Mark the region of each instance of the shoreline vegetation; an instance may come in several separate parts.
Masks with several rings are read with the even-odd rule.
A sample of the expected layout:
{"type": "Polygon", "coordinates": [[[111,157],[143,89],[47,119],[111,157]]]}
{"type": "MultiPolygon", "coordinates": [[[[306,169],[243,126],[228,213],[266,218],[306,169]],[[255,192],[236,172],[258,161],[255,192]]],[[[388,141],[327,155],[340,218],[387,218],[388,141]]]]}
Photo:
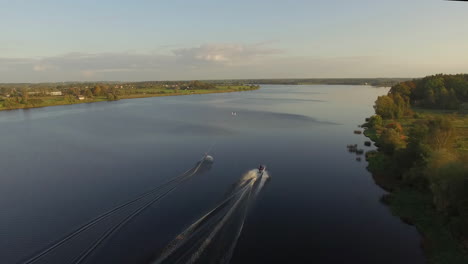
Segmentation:
{"type": "Polygon", "coordinates": [[[257,90],[261,86],[252,84],[215,84],[198,81],[192,81],[188,82],[150,82],[128,83],[113,83],[109,82],[91,83],[76,83],[18,84],[0,84],[0,111],[5,110],[24,109],[63,105],[109,101],[116,101],[122,99],[128,99],[152,97],[190,95],[199,94],[222,93],[257,90]]]}
{"type": "Polygon", "coordinates": [[[389,206],[391,213],[401,218],[404,222],[415,226],[422,236],[422,246],[429,264],[468,263],[468,74],[450,75],[439,74],[409,81],[402,82],[392,87],[387,95],[379,96],[374,104],[375,114],[368,118],[362,126],[365,130],[363,134],[374,142],[379,150],[367,152],[368,169],[372,174],[375,182],[389,193],[383,196],[381,201],[389,206]]]}
{"type": "Polygon", "coordinates": [[[367,85],[377,87],[389,87],[400,82],[410,80],[407,78],[324,78],[320,79],[316,78],[303,78],[301,79],[247,79],[225,80],[181,81],[158,81],[136,82],[72,82],[50,83],[0,83],[0,111],[5,110],[24,109],[63,105],[109,101],[114,101],[122,99],[127,99],[151,97],[188,95],[195,94],[222,93],[245,91],[249,91],[259,89],[261,84],[298,85],[367,85]]]}

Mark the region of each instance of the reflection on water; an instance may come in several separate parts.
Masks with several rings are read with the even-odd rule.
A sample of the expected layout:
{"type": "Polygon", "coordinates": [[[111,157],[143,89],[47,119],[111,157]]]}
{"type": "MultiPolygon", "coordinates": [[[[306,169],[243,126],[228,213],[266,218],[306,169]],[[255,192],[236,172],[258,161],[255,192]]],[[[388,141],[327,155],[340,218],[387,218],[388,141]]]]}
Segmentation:
{"type": "MultiPolygon", "coordinates": [[[[356,263],[423,263],[419,244],[419,236],[414,228],[403,224],[378,202],[384,191],[376,187],[366,168],[366,162],[356,162],[355,157],[342,150],[347,144],[362,143],[363,136],[351,132],[373,112],[372,105],[378,95],[384,94],[389,90],[363,86],[312,86],[264,85],[260,90],[238,93],[148,98],[90,104],[70,105],[36,109],[0,112],[0,136],[2,144],[0,151],[0,243],[2,263],[17,263],[43,250],[102,214],[169,180],[171,176],[183,174],[210,147],[216,161],[209,170],[187,180],[155,203],[150,204],[151,197],[88,229],[67,245],[61,253],[54,256],[55,263],[67,263],[97,245],[86,257],[84,263],[149,263],[155,260],[171,241],[226,197],[226,193],[247,169],[260,164],[267,164],[273,180],[260,193],[254,203],[248,203],[246,198],[231,200],[204,230],[199,238],[207,236],[231,208],[235,208],[213,238],[219,242],[218,237],[223,234],[238,241],[232,252],[231,263],[303,263],[305,259],[320,263],[345,263],[351,260],[356,263]],[[117,225],[143,205],[147,207],[107,236],[108,229],[117,225]],[[233,235],[242,221],[242,231],[238,239],[233,235]],[[246,204],[251,204],[244,221],[241,217],[246,204]]],[[[209,246],[202,252],[213,252],[209,246]]],[[[223,248],[231,248],[220,242],[223,248]]]]}

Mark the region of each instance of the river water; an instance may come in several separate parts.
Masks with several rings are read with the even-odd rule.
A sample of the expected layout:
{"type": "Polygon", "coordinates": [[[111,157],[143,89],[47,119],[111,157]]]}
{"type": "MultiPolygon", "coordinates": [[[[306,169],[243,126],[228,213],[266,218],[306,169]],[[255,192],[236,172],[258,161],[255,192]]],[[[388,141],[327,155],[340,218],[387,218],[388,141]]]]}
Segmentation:
{"type": "MultiPolygon", "coordinates": [[[[223,246],[234,247],[229,259],[233,263],[423,263],[420,238],[414,227],[405,224],[389,212],[388,208],[378,201],[385,192],[375,185],[364,161],[356,161],[356,156],[347,152],[346,144],[357,144],[364,148],[365,137],[352,133],[373,111],[372,106],[377,96],[385,94],[389,89],[364,86],[314,85],[310,86],[264,85],[260,90],[236,93],[149,98],[0,112],[0,263],[21,263],[48,248],[54,248],[30,263],[154,263],[174,238],[181,239],[183,232],[227,197],[241,177],[261,164],[265,164],[270,177],[261,190],[257,190],[255,198],[247,201],[246,194],[226,207],[226,213],[232,208],[242,208],[242,212],[216,216],[203,232],[212,234],[223,218],[228,222],[216,239],[217,250],[224,251],[223,246]],[[55,247],[69,233],[105,212],[193,168],[208,149],[214,158],[214,163],[201,169],[188,178],[175,185],[173,189],[106,236],[106,232],[132,214],[144,200],[118,211],[92,227],[55,247]],[[238,237],[228,234],[233,229],[242,231],[238,237]],[[77,261],[88,250],[88,255],[77,261]]],[[[208,262],[211,253],[206,253],[204,262],[208,262]]]]}

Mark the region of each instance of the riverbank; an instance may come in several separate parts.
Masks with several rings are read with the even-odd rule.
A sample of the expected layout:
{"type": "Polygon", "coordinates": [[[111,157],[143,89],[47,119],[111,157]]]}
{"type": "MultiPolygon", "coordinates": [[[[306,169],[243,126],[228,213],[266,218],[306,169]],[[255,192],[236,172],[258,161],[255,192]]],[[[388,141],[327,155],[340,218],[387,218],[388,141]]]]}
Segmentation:
{"type": "MultiPolygon", "coordinates": [[[[450,213],[443,209],[440,204],[446,192],[452,192],[454,174],[447,173],[438,175],[443,177],[442,182],[434,180],[435,176],[428,170],[442,170],[457,160],[450,161],[448,156],[465,156],[468,152],[468,115],[460,114],[453,114],[446,111],[438,111],[423,109],[414,109],[414,115],[398,119],[382,120],[381,124],[372,124],[374,120],[370,119],[365,125],[364,135],[370,139],[379,147],[379,151],[373,151],[365,154],[369,164],[367,169],[372,173],[375,183],[390,193],[382,197],[382,202],[388,205],[393,215],[400,217],[404,222],[415,226],[422,236],[421,245],[427,257],[428,263],[441,264],[445,263],[456,264],[468,263],[467,244],[466,236],[459,231],[466,228],[463,215],[450,213]],[[448,150],[444,150],[445,156],[436,160],[433,153],[427,156],[427,164],[420,161],[411,164],[406,168],[402,168],[405,162],[398,159],[408,159],[414,146],[408,136],[415,138],[415,131],[419,124],[428,120],[435,120],[439,118],[448,118],[453,128],[452,143],[453,147],[448,150]],[[397,128],[399,137],[404,139],[406,144],[404,148],[388,151],[389,145],[388,135],[385,129],[397,128]]],[[[430,150],[435,153],[440,150],[430,150]]],[[[449,202],[445,201],[446,206],[449,202]]]]}
{"type": "Polygon", "coordinates": [[[114,91],[105,95],[95,95],[83,96],[67,94],[68,95],[50,96],[30,96],[26,99],[21,96],[0,99],[0,111],[6,110],[25,109],[46,107],[53,106],[78,104],[108,101],[114,101],[124,99],[131,99],[152,97],[173,96],[193,95],[198,94],[227,93],[257,90],[261,86],[217,86],[209,89],[185,89],[187,90],[160,88],[162,87],[134,90],[129,92],[124,90],[118,91],[114,91]]]}

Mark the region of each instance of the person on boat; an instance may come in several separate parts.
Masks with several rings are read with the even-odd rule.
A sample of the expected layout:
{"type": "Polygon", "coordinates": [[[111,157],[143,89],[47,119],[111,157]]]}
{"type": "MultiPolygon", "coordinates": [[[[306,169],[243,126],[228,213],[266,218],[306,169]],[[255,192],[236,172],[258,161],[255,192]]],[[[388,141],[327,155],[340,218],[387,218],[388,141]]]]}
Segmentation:
{"type": "Polygon", "coordinates": [[[261,172],[266,168],[262,165],[260,165],[258,169],[259,171],[260,172],[261,172]]]}

